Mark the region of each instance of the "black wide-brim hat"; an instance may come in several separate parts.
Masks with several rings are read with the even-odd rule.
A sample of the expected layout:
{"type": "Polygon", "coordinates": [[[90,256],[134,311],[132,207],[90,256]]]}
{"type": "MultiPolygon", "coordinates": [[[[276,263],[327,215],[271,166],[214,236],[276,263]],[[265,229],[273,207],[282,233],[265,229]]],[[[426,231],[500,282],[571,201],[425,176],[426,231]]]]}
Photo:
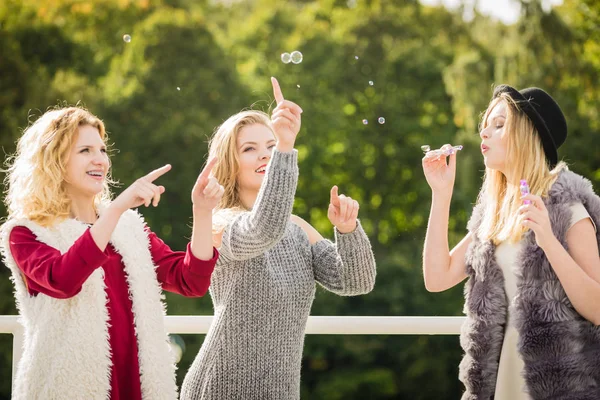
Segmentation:
{"type": "Polygon", "coordinates": [[[551,169],[558,163],[558,154],[557,149],[565,142],[567,135],[567,125],[565,117],[558,103],[546,92],[540,88],[534,87],[523,89],[519,91],[512,87],[507,85],[500,85],[495,88],[493,95],[493,99],[506,92],[515,102],[524,113],[529,117],[540,136],[545,154],[551,169]]]}

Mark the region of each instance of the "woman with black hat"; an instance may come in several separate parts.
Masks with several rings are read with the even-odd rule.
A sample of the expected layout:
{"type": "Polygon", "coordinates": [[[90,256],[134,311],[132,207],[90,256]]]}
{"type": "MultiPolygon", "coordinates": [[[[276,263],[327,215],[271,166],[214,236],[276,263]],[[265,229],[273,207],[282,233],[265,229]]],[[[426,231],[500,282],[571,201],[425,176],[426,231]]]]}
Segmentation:
{"type": "Polygon", "coordinates": [[[467,387],[462,399],[600,399],[600,289],[600,261],[596,226],[600,221],[600,198],[596,196],[588,180],[568,170],[564,162],[558,162],[557,148],[567,139],[567,124],[561,109],[551,96],[540,88],[529,88],[519,91],[507,85],[497,87],[480,125],[481,149],[486,167],[483,184],[464,239],[450,252],[448,244],[448,219],[456,167],[456,153],[449,156],[426,155],[422,162],[426,179],[432,190],[432,206],[425,242],[423,262],[425,285],[429,291],[443,291],[468,278],[465,289],[465,311],[467,318],[462,330],[461,342],[465,355],[460,365],[460,379],[467,387]],[[520,189],[522,179],[529,184],[530,193],[522,195],[520,189]]]}

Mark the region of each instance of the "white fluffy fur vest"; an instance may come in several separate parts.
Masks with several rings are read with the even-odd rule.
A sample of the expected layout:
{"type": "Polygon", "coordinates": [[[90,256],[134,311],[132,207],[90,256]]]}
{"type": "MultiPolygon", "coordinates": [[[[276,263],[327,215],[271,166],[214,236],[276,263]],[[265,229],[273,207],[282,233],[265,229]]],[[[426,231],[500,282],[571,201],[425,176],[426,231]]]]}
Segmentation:
{"type": "MultiPolygon", "coordinates": [[[[86,225],[72,219],[68,219],[51,228],[44,228],[28,220],[10,220],[2,228],[2,248],[5,264],[11,269],[17,304],[25,334],[23,356],[17,368],[16,380],[13,389],[13,400],[56,399],[110,399],[110,369],[111,365],[108,330],[108,315],[103,268],[97,268],[83,285],[80,293],[70,299],[56,299],[43,294],[30,296],[22,279],[19,269],[10,253],[9,236],[14,226],[25,226],[33,232],[39,241],[57,249],[62,253],[66,252],[85,231],[86,225]]],[[[177,399],[175,368],[164,326],[165,307],[149,249],[149,242],[141,216],[130,210],[122,215],[110,241],[123,260],[132,303],[139,354],[141,390],[144,399],[161,400],[177,399]]]]}

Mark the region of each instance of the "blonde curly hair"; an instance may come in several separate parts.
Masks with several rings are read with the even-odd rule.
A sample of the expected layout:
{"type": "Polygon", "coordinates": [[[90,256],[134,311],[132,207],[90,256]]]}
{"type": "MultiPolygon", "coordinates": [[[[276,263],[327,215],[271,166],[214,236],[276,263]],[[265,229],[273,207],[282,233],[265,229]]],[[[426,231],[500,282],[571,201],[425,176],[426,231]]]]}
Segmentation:
{"type": "MultiPolygon", "coordinates": [[[[81,106],[59,108],[46,112],[25,130],[18,142],[16,152],[5,161],[8,168],[4,183],[6,188],[5,204],[8,210],[8,218],[26,218],[43,226],[50,226],[69,217],[71,202],[64,185],[67,165],[71,149],[77,137],[79,127],[88,125],[97,129],[104,143],[108,140],[103,122],[81,106]]],[[[108,174],[103,184],[103,190],[94,198],[94,208],[102,203],[110,201],[110,185],[113,183],[108,174]]]]}

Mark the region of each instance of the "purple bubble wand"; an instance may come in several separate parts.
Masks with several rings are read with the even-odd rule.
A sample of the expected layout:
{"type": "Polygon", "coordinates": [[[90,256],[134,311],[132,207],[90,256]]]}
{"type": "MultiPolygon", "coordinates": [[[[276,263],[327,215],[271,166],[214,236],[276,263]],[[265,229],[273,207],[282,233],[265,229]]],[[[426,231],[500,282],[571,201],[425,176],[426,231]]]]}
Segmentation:
{"type": "MultiPolygon", "coordinates": [[[[520,191],[522,196],[523,196],[530,193],[530,190],[526,180],[525,179],[521,179],[523,180],[520,180],[520,191]]],[[[524,200],[523,203],[524,204],[526,205],[531,204],[531,201],[529,200],[524,200]]]]}

